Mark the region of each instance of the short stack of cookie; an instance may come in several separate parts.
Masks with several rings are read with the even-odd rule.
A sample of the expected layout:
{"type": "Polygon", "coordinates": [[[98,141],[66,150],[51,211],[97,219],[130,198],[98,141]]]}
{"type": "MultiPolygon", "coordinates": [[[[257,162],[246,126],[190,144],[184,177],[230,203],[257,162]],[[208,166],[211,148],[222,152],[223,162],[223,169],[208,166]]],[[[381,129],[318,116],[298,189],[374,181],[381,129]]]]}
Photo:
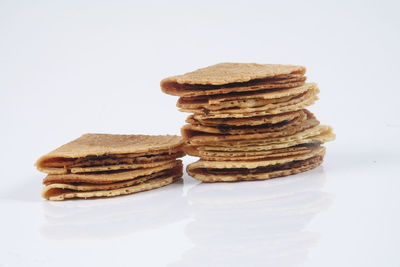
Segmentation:
{"type": "Polygon", "coordinates": [[[182,127],[182,134],[188,145],[186,149],[189,155],[198,156],[200,160],[187,166],[188,173],[195,178],[207,182],[251,180],[259,180],[299,173],[314,168],[322,163],[326,148],[320,145],[335,138],[330,126],[321,125],[312,113],[305,108],[316,101],[319,90],[315,83],[306,83],[305,66],[270,64],[222,63],[181,75],[170,77],[161,81],[161,87],[164,93],[180,96],[177,105],[180,111],[194,113],[185,120],[188,124],[182,127]]]}
{"type": "Polygon", "coordinates": [[[182,161],[176,158],[184,156],[183,148],[184,142],[182,138],[178,136],[122,135],[100,134],[85,134],[79,138],[62,146],[38,159],[36,165],[39,170],[48,174],[43,181],[45,187],[42,193],[43,197],[50,200],[62,200],[72,198],[109,197],[134,193],[158,188],[180,180],[182,176],[182,161]]]}

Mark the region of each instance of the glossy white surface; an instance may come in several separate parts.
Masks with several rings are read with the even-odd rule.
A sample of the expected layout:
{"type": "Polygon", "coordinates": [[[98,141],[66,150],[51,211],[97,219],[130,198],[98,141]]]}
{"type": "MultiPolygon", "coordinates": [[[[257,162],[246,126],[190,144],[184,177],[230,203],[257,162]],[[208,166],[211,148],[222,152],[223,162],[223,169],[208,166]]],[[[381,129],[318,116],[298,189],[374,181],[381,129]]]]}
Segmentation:
{"type": "MultiPolygon", "coordinates": [[[[1,125],[0,152],[0,266],[189,266],[400,266],[399,250],[400,238],[400,174],[400,119],[398,75],[400,69],[398,1],[336,1],[329,4],[318,1],[308,2],[261,1],[244,3],[203,1],[199,5],[179,2],[130,4],[125,2],[55,1],[0,1],[0,119],[1,125]],[[148,192],[116,198],[81,201],[49,202],[40,198],[42,174],[35,170],[33,163],[42,154],[87,132],[166,134],[178,134],[187,114],[179,113],[175,105],[177,98],[161,94],[158,83],[162,78],[222,61],[302,64],[307,66],[309,80],[318,82],[321,90],[320,99],[311,109],[322,123],[333,125],[338,140],[327,144],[327,155],[322,166],[308,172],[284,178],[255,182],[203,184],[185,175],[183,184],[175,184],[148,192]]],[[[187,165],[196,159],[187,156],[184,160],[187,165]]]]}

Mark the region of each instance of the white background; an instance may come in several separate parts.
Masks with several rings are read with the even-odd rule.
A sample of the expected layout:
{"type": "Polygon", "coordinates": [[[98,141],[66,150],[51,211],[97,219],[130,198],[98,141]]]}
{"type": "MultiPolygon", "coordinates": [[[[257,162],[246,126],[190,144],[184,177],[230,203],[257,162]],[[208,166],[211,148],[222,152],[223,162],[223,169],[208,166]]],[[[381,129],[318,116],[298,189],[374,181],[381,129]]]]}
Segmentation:
{"type": "MultiPolygon", "coordinates": [[[[0,114],[1,129],[0,178],[0,266],[71,266],[75,265],[104,266],[400,266],[399,250],[400,236],[400,176],[398,170],[400,159],[400,110],[399,106],[400,26],[398,1],[208,1],[27,1],[1,1],[0,6],[0,114]],[[157,190],[119,198],[56,203],[42,200],[40,196],[42,175],[32,166],[39,156],[87,132],[163,134],[178,134],[187,114],[180,113],[175,106],[177,98],[160,93],[159,81],[168,76],[183,73],[219,62],[283,63],[306,65],[308,81],[318,82],[321,90],[320,100],[310,108],[322,123],[333,125],[338,140],[327,144],[328,150],[323,166],[299,175],[267,181],[230,184],[200,184],[185,174],[184,184],[176,184],[157,190]]],[[[193,162],[195,158],[185,157],[185,163],[193,162]]]]}

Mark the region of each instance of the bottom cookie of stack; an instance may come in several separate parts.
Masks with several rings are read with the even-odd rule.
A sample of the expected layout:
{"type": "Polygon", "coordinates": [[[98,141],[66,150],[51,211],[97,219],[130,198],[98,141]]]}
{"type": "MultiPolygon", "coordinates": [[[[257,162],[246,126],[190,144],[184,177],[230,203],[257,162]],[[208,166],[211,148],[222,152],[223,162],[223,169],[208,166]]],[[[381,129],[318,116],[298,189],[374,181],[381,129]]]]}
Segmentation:
{"type": "Polygon", "coordinates": [[[322,163],[325,152],[325,147],[319,147],[313,149],[309,152],[302,155],[281,157],[273,157],[256,160],[228,161],[212,161],[200,160],[187,166],[187,172],[196,179],[206,182],[227,182],[253,180],[262,180],[277,177],[285,176],[306,171],[316,167],[322,163]]]}
{"type": "Polygon", "coordinates": [[[177,181],[182,180],[182,162],[178,160],[172,164],[153,168],[124,171],[94,173],[78,174],[53,175],[51,174],[46,177],[43,182],[46,185],[42,192],[42,197],[51,200],[60,200],[76,198],[110,197],[135,193],[145,191],[162,187],[177,181]]]}

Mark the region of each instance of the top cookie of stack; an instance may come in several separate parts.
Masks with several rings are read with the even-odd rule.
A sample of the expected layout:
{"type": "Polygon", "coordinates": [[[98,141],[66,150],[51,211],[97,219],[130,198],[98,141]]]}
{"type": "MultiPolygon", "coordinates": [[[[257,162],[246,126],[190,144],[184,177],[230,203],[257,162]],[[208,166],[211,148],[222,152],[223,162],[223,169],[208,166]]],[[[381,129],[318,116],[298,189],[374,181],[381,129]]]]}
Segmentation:
{"type": "Polygon", "coordinates": [[[177,105],[181,111],[194,113],[186,119],[187,124],[182,129],[182,135],[188,142],[187,153],[202,158],[187,167],[188,173],[197,179],[208,182],[248,180],[256,180],[288,175],[308,170],[321,164],[326,150],[321,144],[335,138],[331,127],[321,125],[312,113],[304,108],[316,102],[319,89],[315,83],[306,83],[305,66],[267,64],[222,63],[182,75],[170,77],[161,81],[161,88],[165,93],[180,96],[177,105]]]}

